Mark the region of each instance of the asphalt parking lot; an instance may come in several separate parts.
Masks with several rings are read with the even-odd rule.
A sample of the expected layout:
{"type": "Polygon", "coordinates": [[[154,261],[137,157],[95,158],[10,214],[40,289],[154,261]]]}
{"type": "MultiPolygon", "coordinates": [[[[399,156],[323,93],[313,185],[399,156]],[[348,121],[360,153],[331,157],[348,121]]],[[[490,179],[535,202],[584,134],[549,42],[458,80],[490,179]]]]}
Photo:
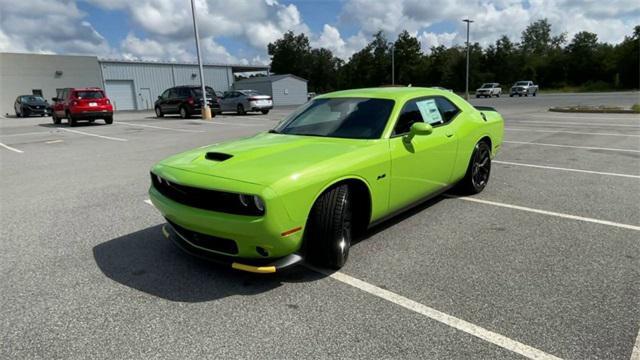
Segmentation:
{"type": "Polygon", "coordinates": [[[210,121],[172,117],[157,119],[150,113],[116,113],[114,125],[53,125],[50,118],[0,118],[0,178],[2,239],[0,243],[0,359],[167,358],[348,358],[493,359],[529,358],[604,359],[640,359],[640,117],[636,115],[549,113],[550,105],[595,104],[628,105],[640,101],[637,93],[540,95],[534,98],[472,99],[474,104],[495,106],[505,117],[505,144],[493,164],[491,179],[484,192],[471,198],[439,197],[370,231],[367,238],[353,246],[348,264],[337,274],[302,266],[276,276],[261,276],[219,268],[181,253],[161,235],[162,216],[147,203],[150,165],[182,150],[253,134],[271,128],[292,109],[277,109],[266,115],[220,116],[210,121]]]}

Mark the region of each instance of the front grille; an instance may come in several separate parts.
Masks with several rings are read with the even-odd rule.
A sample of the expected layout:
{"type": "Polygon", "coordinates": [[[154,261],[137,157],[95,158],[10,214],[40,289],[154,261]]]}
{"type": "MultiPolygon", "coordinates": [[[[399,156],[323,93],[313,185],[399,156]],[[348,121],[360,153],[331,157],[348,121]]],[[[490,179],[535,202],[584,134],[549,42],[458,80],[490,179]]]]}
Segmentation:
{"type": "Polygon", "coordinates": [[[239,194],[214,190],[198,188],[182,185],[167,180],[151,173],[152,184],[156,190],[166,197],[181,204],[201,209],[240,215],[259,216],[264,215],[264,211],[261,211],[252,206],[248,207],[243,205],[240,201],[239,194]]]}
{"type": "Polygon", "coordinates": [[[237,245],[235,241],[228,239],[213,236],[193,231],[180,226],[167,219],[167,222],[173,227],[175,231],[193,245],[205,249],[224,253],[234,255],[238,253],[237,245]]]}

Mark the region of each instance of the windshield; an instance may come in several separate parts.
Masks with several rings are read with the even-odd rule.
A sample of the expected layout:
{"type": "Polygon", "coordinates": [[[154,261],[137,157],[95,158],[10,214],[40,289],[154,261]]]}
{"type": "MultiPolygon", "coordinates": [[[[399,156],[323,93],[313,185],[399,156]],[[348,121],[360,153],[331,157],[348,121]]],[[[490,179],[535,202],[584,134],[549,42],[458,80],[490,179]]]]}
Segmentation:
{"type": "Polygon", "coordinates": [[[21,99],[22,102],[29,102],[38,101],[43,102],[45,101],[42,97],[38,96],[22,96],[21,99]]]}
{"type": "Polygon", "coordinates": [[[528,85],[528,82],[526,81],[520,81],[522,82],[518,82],[514,85],[519,86],[524,86],[528,85]]]}
{"type": "Polygon", "coordinates": [[[394,100],[384,99],[354,98],[327,98],[313,100],[293,114],[276,128],[275,132],[286,134],[344,138],[363,139],[375,139],[380,137],[385,127],[394,104],[394,100]]]}
{"type": "Polygon", "coordinates": [[[101,91],[76,91],[74,96],[78,99],[98,99],[103,98],[103,95],[101,91]]]}
{"type": "Polygon", "coordinates": [[[481,88],[493,88],[493,84],[491,83],[485,83],[487,84],[483,84],[481,88]]]}
{"type": "Polygon", "coordinates": [[[259,95],[259,93],[257,91],[253,90],[244,90],[240,91],[240,92],[248,96],[253,95],[259,95]]]}

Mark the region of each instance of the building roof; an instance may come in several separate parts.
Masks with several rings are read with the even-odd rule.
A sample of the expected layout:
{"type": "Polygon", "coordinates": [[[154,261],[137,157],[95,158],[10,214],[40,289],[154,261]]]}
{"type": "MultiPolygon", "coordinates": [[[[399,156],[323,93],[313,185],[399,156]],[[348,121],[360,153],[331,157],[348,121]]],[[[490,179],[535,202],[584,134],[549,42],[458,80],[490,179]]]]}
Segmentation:
{"type": "MultiPolygon", "coordinates": [[[[137,64],[144,65],[148,64],[159,65],[177,65],[196,66],[199,64],[196,62],[181,62],[159,61],[126,60],[122,59],[99,58],[98,61],[101,63],[114,63],[137,64]]],[[[203,63],[203,67],[204,66],[231,67],[233,72],[242,72],[265,71],[269,71],[269,65],[259,65],[237,64],[211,63],[203,63]]]]}
{"type": "Polygon", "coordinates": [[[285,78],[294,78],[301,81],[307,82],[309,81],[305,79],[292,74],[282,74],[280,75],[260,76],[243,79],[236,81],[236,83],[249,83],[268,82],[266,81],[273,82],[278,81],[285,78]]]}

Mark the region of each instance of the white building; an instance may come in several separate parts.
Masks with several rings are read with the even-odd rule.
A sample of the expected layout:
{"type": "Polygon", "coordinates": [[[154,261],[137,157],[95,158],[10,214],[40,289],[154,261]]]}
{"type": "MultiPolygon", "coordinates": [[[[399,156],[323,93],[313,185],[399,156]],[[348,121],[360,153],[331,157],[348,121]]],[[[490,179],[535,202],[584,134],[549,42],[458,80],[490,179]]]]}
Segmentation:
{"type": "Polygon", "coordinates": [[[244,79],[235,82],[234,87],[237,90],[243,90],[252,89],[266,95],[272,95],[274,106],[293,105],[304,104],[307,100],[307,80],[291,74],[284,74],[282,75],[274,75],[244,79]]]}

